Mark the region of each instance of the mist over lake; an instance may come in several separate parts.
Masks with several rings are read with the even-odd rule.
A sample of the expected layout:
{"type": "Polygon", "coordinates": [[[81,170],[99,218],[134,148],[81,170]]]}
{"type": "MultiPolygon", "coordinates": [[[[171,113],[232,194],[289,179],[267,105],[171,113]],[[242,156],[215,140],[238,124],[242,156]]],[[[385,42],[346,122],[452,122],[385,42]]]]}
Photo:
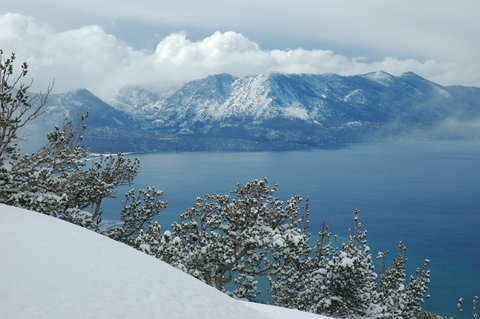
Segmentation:
{"type": "Polygon", "coordinates": [[[380,251],[390,250],[389,264],[396,254],[398,241],[402,240],[407,247],[409,275],[422,264],[424,258],[430,259],[432,272],[430,288],[428,292],[431,296],[424,305],[424,309],[441,314],[455,315],[458,298],[463,297],[465,301],[465,317],[470,311],[470,299],[480,294],[480,140],[459,140],[455,141],[401,141],[346,144],[308,150],[256,152],[203,152],[161,153],[129,155],[140,159],[141,167],[135,185],[118,190],[118,199],[107,201],[103,220],[118,220],[123,195],[129,188],[142,188],[153,186],[164,191],[163,199],[168,200],[169,206],[158,218],[163,230],[169,229],[171,225],[186,208],[194,204],[196,198],[211,193],[226,194],[236,188],[236,184],[267,177],[271,185],[279,183],[278,196],[285,201],[292,196],[298,194],[310,198],[310,233],[316,234],[324,221],[329,224],[337,216],[332,228],[332,233],[341,236],[348,236],[348,230],[354,228],[353,211],[360,208],[360,221],[369,234],[368,240],[374,256],[380,251]]]}

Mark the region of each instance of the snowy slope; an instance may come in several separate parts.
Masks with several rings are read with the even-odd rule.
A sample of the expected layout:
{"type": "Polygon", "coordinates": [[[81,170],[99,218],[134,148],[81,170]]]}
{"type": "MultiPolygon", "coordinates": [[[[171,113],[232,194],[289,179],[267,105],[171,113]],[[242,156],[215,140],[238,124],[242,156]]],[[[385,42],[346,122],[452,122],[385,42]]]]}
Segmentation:
{"type": "Polygon", "coordinates": [[[29,211],[0,204],[0,318],[141,318],[231,318],[254,319],[279,318],[320,319],[324,317],[298,311],[237,301],[170,266],[154,258],[108,238],[61,220],[29,211]]]}

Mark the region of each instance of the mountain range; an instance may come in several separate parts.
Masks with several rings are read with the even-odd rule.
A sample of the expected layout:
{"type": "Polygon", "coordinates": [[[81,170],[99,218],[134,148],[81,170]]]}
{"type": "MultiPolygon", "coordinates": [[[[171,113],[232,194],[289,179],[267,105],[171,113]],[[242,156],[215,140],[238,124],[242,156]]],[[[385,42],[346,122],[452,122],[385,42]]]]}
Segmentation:
{"type": "Polygon", "coordinates": [[[75,118],[76,114],[89,112],[90,116],[85,122],[88,128],[85,137],[85,144],[97,152],[131,152],[205,150],[245,150],[296,149],[343,142],[397,139],[432,139],[479,138],[480,102],[480,88],[459,86],[441,86],[410,72],[396,76],[380,71],[361,75],[343,76],[336,74],[286,74],[275,72],[238,78],[228,74],[213,75],[178,86],[173,85],[161,88],[132,85],[123,87],[119,92],[101,99],[84,89],[61,94],[52,94],[37,127],[51,127],[66,118],[75,118]]]}

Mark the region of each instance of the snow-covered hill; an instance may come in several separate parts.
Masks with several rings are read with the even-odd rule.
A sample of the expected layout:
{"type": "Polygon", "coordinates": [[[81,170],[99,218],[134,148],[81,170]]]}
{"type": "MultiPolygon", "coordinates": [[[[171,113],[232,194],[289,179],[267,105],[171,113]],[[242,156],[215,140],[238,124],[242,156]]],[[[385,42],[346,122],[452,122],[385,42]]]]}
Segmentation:
{"type": "Polygon", "coordinates": [[[0,318],[18,319],[55,318],[100,318],[104,319],[133,318],[205,318],[278,319],[295,318],[302,319],[327,318],[318,315],[277,307],[237,301],[157,259],[135,250],[130,247],[93,232],[67,222],[37,213],[0,204],[0,318]]]}

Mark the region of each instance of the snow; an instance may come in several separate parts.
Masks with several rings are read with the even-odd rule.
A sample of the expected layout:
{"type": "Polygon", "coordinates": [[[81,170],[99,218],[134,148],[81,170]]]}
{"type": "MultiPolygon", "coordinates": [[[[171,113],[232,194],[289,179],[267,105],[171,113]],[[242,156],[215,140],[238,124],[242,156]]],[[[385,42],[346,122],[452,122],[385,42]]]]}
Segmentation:
{"type": "Polygon", "coordinates": [[[316,319],[329,318],[327,317],[318,315],[311,313],[301,312],[297,310],[290,309],[257,303],[243,302],[246,305],[270,317],[270,318],[281,319],[316,319]]]}
{"type": "Polygon", "coordinates": [[[350,102],[362,104],[366,104],[369,102],[368,100],[361,89],[355,89],[347,94],[343,99],[343,101],[348,102],[350,102]]]}
{"type": "Polygon", "coordinates": [[[373,81],[386,86],[390,85],[393,81],[393,76],[383,71],[377,71],[379,72],[374,72],[365,74],[364,77],[369,79],[373,81]]]}
{"type": "Polygon", "coordinates": [[[302,108],[302,104],[301,106],[298,102],[296,105],[288,106],[290,107],[285,108],[284,113],[286,117],[297,118],[303,120],[308,120],[309,118],[309,116],[307,110],[302,108]]]}
{"type": "MultiPolygon", "coordinates": [[[[346,268],[350,268],[353,267],[354,264],[353,263],[354,260],[350,258],[347,257],[343,257],[341,261],[341,262],[342,267],[346,268]]],[[[344,254],[343,252],[342,254],[344,254]]]]}
{"type": "Polygon", "coordinates": [[[170,318],[218,318],[281,319],[288,318],[309,319],[326,317],[299,311],[235,300],[207,285],[155,258],[106,237],[67,222],[37,213],[0,204],[0,284],[0,318],[170,318]]]}
{"type": "Polygon", "coordinates": [[[438,93],[442,95],[442,96],[446,98],[450,98],[452,97],[446,90],[439,86],[435,85],[433,86],[437,91],[438,93]]]}

